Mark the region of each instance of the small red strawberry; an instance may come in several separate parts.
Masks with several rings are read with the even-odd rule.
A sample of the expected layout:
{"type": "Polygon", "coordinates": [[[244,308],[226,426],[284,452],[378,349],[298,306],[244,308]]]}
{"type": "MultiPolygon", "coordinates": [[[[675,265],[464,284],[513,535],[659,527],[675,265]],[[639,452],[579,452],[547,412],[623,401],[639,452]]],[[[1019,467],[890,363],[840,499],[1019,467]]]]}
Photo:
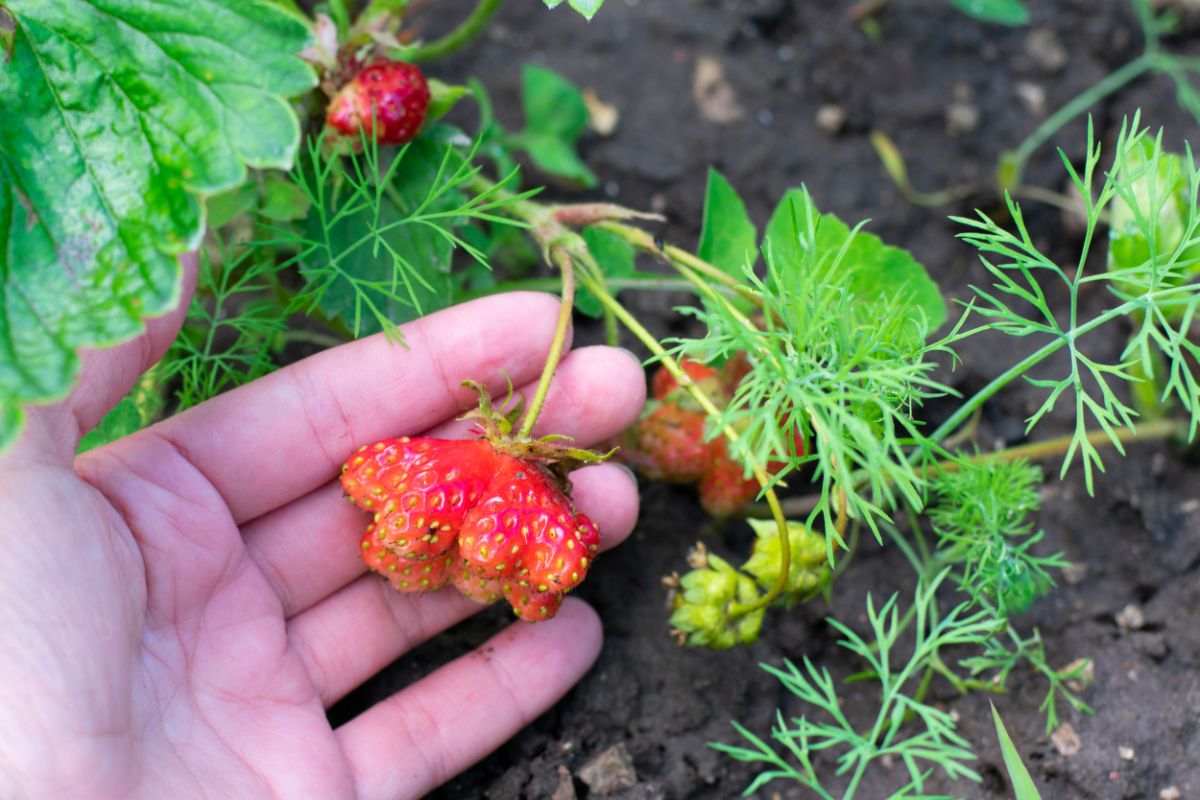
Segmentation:
{"type": "Polygon", "coordinates": [[[363,560],[369,568],[385,577],[398,592],[423,592],[436,590],[445,585],[451,576],[452,568],[458,557],[453,552],[422,560],[402,559],[388,551],[377,534],[376,526],[370,525],[360,540],[363,560]]]}
{"type": "Polygon", "coordinates": [[[650,479],[684,483],[699,480],[703,474],[707,445],[704,440],[706,416],[702,411],[684,408],[670,402],[663,402],[644,416],[636,426],[629,430],[621,456],[631,463],[650,479]]]}
{"type": "Polygon", "coordinates": [[[729,455],[726,438],[722,437],[713,440],[709,445],[703,474],[698,488],[701,505],[708,514],[718,519],[730,516],[756,497],[761,487],[753,477],[745,478],[744,467],[729,455]]]}
{"type": "Polygon", "coordinates": [[[404,62],[380,59],[358,71],[351,80],[340,89],[330,102],[327,113],[327,124],[338,132],[357,140],[361,133],[369,137],[373,134],[379,144],[392,145],[403,144],[416,136],[425,118],[430,100],[430,91],[425,77],[417,66],[404,62]]]}
{"type": "Polygon", "coordinates": [[[343,470],[342,486],[353,502],[375,513],[374,521],[383,546],[399,557],[413,559],[427,558],[447,552],[453,544],[467,512],[477,501],[494,476],[499,458],[489,443],[481,440],[463,441],[406,437],[378,442],[357,452],[343,470]]]}

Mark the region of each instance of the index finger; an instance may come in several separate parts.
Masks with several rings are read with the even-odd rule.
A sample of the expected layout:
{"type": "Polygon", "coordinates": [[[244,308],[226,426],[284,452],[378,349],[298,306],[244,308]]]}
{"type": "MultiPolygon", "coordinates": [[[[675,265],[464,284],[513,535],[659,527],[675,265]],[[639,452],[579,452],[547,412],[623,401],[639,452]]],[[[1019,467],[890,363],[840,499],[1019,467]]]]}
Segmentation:
{"type": "Polygon", "coordinates": [[[419,433],[470,405],[475,395],[460,384],[471,378],[495,392],[503,390],[507,378],[520,385],[539,375],[552,342],[559,302],[549,294],[513,293],[481,299],[441,311],[401,327],[407,347],[396,346],[378,335],[324,351],[169,419],[144,432],[165,438],[207,478],[225,499],[237,523],[257,517],[330,481],[355,447],[384,438],[419,433]]]}

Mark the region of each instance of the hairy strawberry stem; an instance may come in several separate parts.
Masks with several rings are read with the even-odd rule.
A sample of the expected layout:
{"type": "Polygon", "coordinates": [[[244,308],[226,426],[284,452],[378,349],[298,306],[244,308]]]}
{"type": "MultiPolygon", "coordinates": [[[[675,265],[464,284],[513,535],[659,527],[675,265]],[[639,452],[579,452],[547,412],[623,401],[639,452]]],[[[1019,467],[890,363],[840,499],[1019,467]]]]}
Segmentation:
{"type": "Polygon", "coordinates": [[[674,268],[684,267],[724,286],[760,307],[763,302],[761,297],[746,287],[739,281],[714,265],[683,249],[664,242],[643,229],[614,221],[600,222],[596,227],[621,238],[638,250],[657,257],[674,268]]]}
{"type": "MultiPolygon", "coordinates": [[[[580,283],[595,295],[605,307],[610,309],[616,318],[650,350],[678,383],[712,419],[719,418],[721,412],[711,400],[653,335],[621,304],[607,290],[601,281],[588,274],[580,274],[580,283]]],[[[790,532],[779,500],[764,469],[756,464],[751,467],[755,479],[765,491],[764,498],[771,511],[771,515],[777,526],[780,543],[780,576],[769,591],[751,603],[733,605],[727,611],[729,617],[736,618],[769,606],[786,590],[790,570],[791,554],[790,532]]],[[[737,443],[739,436],[732,426],[726,425],[720,430],[730,443],[737,443]]]]}
{"type": "Polygon", "coordinates": [[[427,44],[421,45],[408,55],[408,60],[417,63],[431,61],[447,57],[461,49],[479,36],[505,0],[481,0],[469,17],[450,33],[443,37],[427,44]]]}
{"type": "Polygon", "coordinates": [[[531,437],[533,428],[539,416],[564,349],[568,332],[571,324],[575,290],[574,285],[574,267],[571,257],[565,248],[556,245],[551,247],[548,254],[550,261],[559,268],[562,277],[560,310],[553,339],[534,395],[529,405],[517,434],[517,439],[526,439],[531,437]]]}

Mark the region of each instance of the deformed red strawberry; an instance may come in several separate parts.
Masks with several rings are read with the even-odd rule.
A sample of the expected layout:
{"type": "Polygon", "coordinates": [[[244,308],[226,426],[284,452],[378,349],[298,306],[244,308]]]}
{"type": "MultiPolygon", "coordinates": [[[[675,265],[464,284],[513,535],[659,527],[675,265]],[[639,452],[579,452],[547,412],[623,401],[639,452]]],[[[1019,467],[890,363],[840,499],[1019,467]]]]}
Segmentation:
{"type": "Polygon", "coordinates": [[[429,591],[451,583],[461,593],[482,604],[507,597],[522,620],[539,621],[555,615],[565,593],[581,583],[600,546],[599,530],[585,514],[577,513],[566,490],[565,474],[571,467],[603,460],[605,456],[569,447],[557,438],[515,441],[508,438],[508,426],[498,421],[485,396],[476,415],[487,438],[467,441],[418,438],[388,439],[359,449],[343,468],[342,485],[352,501],[375,515],[361,542],[363,561],[401,591],[429,591]]]}
{"type": "Polygon", "coordinates": [[[414,559],[427,558],[445,553],[452,547],[465,516],[494,477],[499,458],[489,443],[481,440],[403,439],[385,440],[360,449],[344,468],[340,483],[352,501],[375,514],[374,521],[383,546],[399,557],[414,559]]]}
{"type": "Polygon", "coordinates": [[[327,123],[331,128],[357,141],[360,135],[373,136],[379,144],[396,145],[405,143],[416,136],[426,116],[431,96],[427,81],[417,65],[399,61],[380,59],[361,69],[335,95],[328,106],[327,123]]]}
{"type": "Polygon", "coordinates": [[[377,534],[377,527],[371,524],[360,540],[363,560],[370,569],[384,576],[398,592],[424,592],[439,589],[449,581],[457,556],[451,552],[436,557],[419,560],[401,558],[388,551],[377,534]]]}
{"type": "Polygon", "coordinates": [[[582,581],[599,546],[599,531],[585,515],[575,513],[570,500],[557,486],[552,476],[539,465],[511,457],[500,456],[504,461],[494,480],[463,522],[459,540],[460,554],[481,577],[526,582],[538,592],[571,590],[582,581]]]}

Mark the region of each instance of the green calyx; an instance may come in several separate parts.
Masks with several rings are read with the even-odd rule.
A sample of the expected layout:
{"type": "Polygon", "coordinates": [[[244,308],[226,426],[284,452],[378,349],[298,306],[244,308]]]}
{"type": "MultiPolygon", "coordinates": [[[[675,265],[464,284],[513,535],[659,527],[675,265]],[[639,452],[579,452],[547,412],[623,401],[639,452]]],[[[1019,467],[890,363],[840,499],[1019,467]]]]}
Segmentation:
{"type": "Polygon", "coordinates": [[[695,568],[680,578],[670,579],[669,584],[674,590],[673,611],[670,621],[674,634],[681,644],[719,649],[729,649],[740,644],[750,644],[757,640],[765,611],[761,609],[735,617],[730,616],[730,609],[735,605],[745,606],[755,601],[760,595],[754,581],[736,570],[726,561],[705,551],[699,544],[690,561],[695,568]]]}
{"type": "Polygon", "coordinates": [[[475,390],[479,396],[479,405],[459,418],[475,420],[481,437],[487,440],[497,452],[541,464],[563,482],[568,473],[580,467],[605,461],[615,453],[616,449],[603,453],[570,446],[571,438],[563,435],[549,435],[538,438],[521,439],[513,436],[513,430],[522,409],[520,400],[513,402],[514,392],[510,382],[508,394],[500,408],[493,407],[489,393],[483,385],[473,381],[464,381],[463,385],[475,390]]]}
{"type": "MultiPolygon", "coordinates": [[[[799,522],[788,521],[788,530],[791,556],[786,587],[776,602],[789,606],[810,598],[826,585],[831,575],[827,554],[827,545],[824,537],[809,530],[799,522]]],[[[779,578],[781,558],[781,545],[777,527],[773,520],[748,520],[756,535],[753,552],[750,558],[743,566],[744,570],[754,576],[760,586],[768,589],[776,584],[779,578]]]]}

